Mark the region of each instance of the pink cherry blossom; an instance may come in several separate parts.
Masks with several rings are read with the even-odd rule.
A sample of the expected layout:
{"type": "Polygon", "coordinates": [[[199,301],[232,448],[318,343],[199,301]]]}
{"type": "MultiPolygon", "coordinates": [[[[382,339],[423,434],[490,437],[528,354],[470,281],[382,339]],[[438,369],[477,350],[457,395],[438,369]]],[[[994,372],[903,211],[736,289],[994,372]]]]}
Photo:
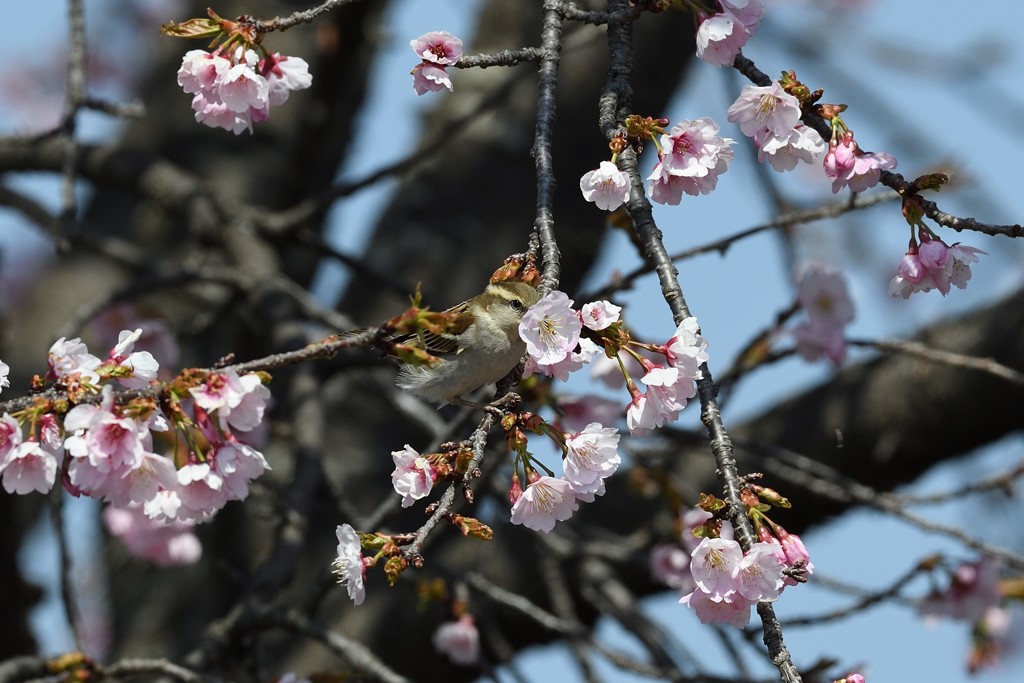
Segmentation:
{"type": "Polygon", "coordinates": [[[177,82],[183,89],[185,93],[194,94],[212,91],[220,74],[231,67],[231,62],[218,54],[212,54],[204,50],[191,50],[184,55],[182,63],[177,74],[177,82]]]}
{"type": "Polygon", "coordinates": [[[570,374],[580,369],[597,357],[603,355],[603,348],[590,339],[580,337],[578,344],[578,350],[574,350],[560,361],[552,364],[539,365],[533,357],[528,356],[524,371],[524,377],[536,373],[557,379],[561,381],[567,381],[570,374]]]}
{"type": "Polygon", "coordinates": [[[62,337],[51,346],[48,353],[49,377],[62,380],[76,374],[80,375],[83,380],[96,384],[100,379],[96,371],[102,363],[100,359],[89,353],[85,344],[78,338],[68,340],[62,337]]]}
{"type": "Polygon", "coordinates": [[[647,391],[643,394],[636,393],[627,409],[627,425],[632,435],[642,435],[649,429],[658,428],[677,419],[679,411],[685,408],[687,400],[695,395],[696,389],[693,381],[680,372],[678,368],[673,367],[667,368],[651,364],[650,369],[640,380],[647,386],[647,391]]]}
{"type": "Polygon", "coordinates": [[[479,640],[479,632],[472,617],[468,614],[463,616],[457,621],[444,623],[435,632],[432,639],[433,645],[438,652],[447,656],[453,662],[459,665],[468,666],[477,662],[480,653],[479,640]]]}
{"type": "Polygon", "coordinates": [[[411,72],[414,77],[414,90],[417,95],[422,95],[428,92],[446,89],[453,92],[453,84],[446,69],[443,67],[427,62],[423,62],[411,72]]]}
{"type": "Polygon", "coordinates": [[[332,564],[333,571],[338,577],[338,582],[346,586],[349,597],[356,606],[361,605],[365,599],[364,569],[360,537],[348,523],[337,526],[336,533],[338,541],[337,550],[337,555],[332,564]]]}
{"type": "Polygon", "coordinates": [[[526,344],[527,352],[538,365],[552,365],[561,361],[571,354],[579,342],[582,323],[578,312],[572,308],[573,301],[564,293],[556,290],[551,292],[530,308],[524,315],[519,327],[519,335],[526,344]]]}
{"type": "Polygon", "coordinates": [[[720,538],[704,538],[691,555],[691,572],[699,590],[709,595],[712,600],[717,602],[725,600],[739,591],[738,575],[743,557],[742,550],[737,542],[720,538]]]}
{"type": "Polygon", "coordinates": [[[732,152],[730,148],[734,141],[719,135],[720,129],[717,123],[708,116],[693,120],[680,120],[668,133],[661,135],[659,160],[662,165],[662,173],[672,175],[697,178],[709,175],[718,175],[726,169],[717,170],[720,162],[732,159],[732,152]]]}
{"type": "Polygon", "coordinates": [[[215,84],[220,101],[224,103],[230,111],[239,114],[262,109],[269,104],[269,84],[263,75],[254,70],[260,60],[255,51],[239,48],[236,52],[234,65],[220,73],[215,84]]]}
{"type": "Polygon", "coordinates": [[[554,528],[556,522],[568,520],[578,507],[576,495],[568,481],[548,476],[540,476],[528,486],[512,507],[511,514],[511,523],[519,525],[523,525],[536,531],[549,532],[554,528]]]}
{"type": "Polygon", "coordinates": [[[724,11],[728,12],[739,21],[753,34],[764,15],[764,11],[763,0],[719,0],[719,3],[724,11]]]}
{"type": "Polygon", "coordinates": [[[622,308],[605,300],[601,300],[596,302],[591,302],[584,305],[581,310],[581,317],[583,325],[592,330],[599,331],[606,329],[613,324],[619,321],[622,308]]]}
{"type": "Polygon", "coordinates": [[[5,491],[21,495],[35,491],[41,493],[47,493],[53,486],[60,463],[58,455],[43,447],[38,441],[28,440],[17,444],[6,453],[0,463],[0,475],[2,475],[2,484],[5,491]]]}
{"type": "Polygon", "coordinates": [[[889,284],[889,294],[893,297],[909,298],[910,294],[920,291],[927,292],[934,288],[944,296],[949,292],[952,284],[961,289],[965,288],[972,275],[969,263],[978,262],[978,255],[986,252],[958,243],[948,246],[940,240],[932,238],[922,231],[920,247],[913,243],[901,261],[896,275],[889,284]]]}
{"type": "Polygon", "coordinates": [[[751,602],[756,602],[762,600],[772,601],[778,598],[784,586],[783,565],[776,555],[776,547],[773,543],[759,542],[753,544],[748,552],[744,554],[740,564],[736,583],[738,593],[751,602]]]}
{"type": "Polygon", "coordinates": [[[237,135],[246,130],[252,131],[252,124],[268,120],[270,107],[282,105],[288,99],[290,91],[310,87],[312,79],[308,72],[308,65],[304,60],[273,53],[261,59],[255,50],[239,47],[230,54],[223,54],[219,50],[212,54],[201,50],[187,52],[178,73],[178,82],[186,93],[193,94],[192,107],[197,121],[210,127],[228,129],[237,135]]]}
{"type": "Polygon", "coordinates": [[[842,328],[814,320],[809,320],[795,326],[790,333],[794,340],[797,353],[806,361],[813,362],[824,356],[836,365],[840,365],[845,358],[847,347],[846,337],[842,328]]]}
{"type": "Polygon", "coordinates": [[[597,169],[589,171],[580,178],[580,189],[586,201],[595,203],[598,208],[603,210],[612,211],[618,208],[629,199],[630,187],[629,175],[620,170],[612,161],[602,161],[597,169]]]}
{"type": "Polygon", "coordinates": [[[854,319],[854,306],[849,294],[845,279],[840,272],[829,269],[817,264],[811,264],[804,272],[800,280],[797,297],[800,306],[810,319],[837,327],[844,325],[854,319]]]}
{"type": "Polygon", "coordinates": [[[8,453],[15,447],[23,441],[23,437],[20,425],[14,417],[5,412],[0,419],[0,465],[1,467],[8,453]]]}
{"type": "Polygon", "coordinates": [[[823,165],[826,175],[833,181],[832,190],[834,194],[846,187],[855,192],[861,192],[877,184],[882,170],[896,168],[896,161],[891,155],[884,153],[867,153],[861,152],[851,133],[847,132],[841,140],[832,142],[824,158],[823,165]]]}
{"type": "Polygon", "coordinates": [[[240,377],[234,369],[229,369],[223,373],[211,373],[202,385],[188,389],[197,405],[208,412],[216,415],[222,429],[232,428],[238,431],[247,432],[259,425],[263,418],[270,393],[256,373],[249,373],[240,377]]]}
{"type": "Polygon", "coordinates": [[[856,673],[850,673],[845,678],[845,683],[865,683],[865,678],[863,675],[856,673]]]}
{"type": "Polygon", "coordinates": [[[403,450],[391,452],[396,467],[392,475],[392,483],[396,492],[403,497],[402,507],[410,507],[415,501],[428,496],[433,486],[434,469],[429,462],[410,446],[406,445],[403,450]]]}
{"type": "Polygon", "coordinates": [[[617,449],[620,437],[615,428],[607,427],[595,422],[589,424],[580,432],[566,436],[566,456],[564,462],[564,476],[575,492],[583,494],[596,492],[603,479],[613,474],[621,462],[617,449]]]}
{"type": "Polygon", "coordinates": [[[767,159],[776,172],[783,172],[793,170],[799,162],[815,164],[821,161],[826,150],[825,142],[815,129],[800,124],[780,136],[766,130],[754,137],[758,149],[758,161],[762,163],[767,159]]]}
{"type": "Polygon", "coordinates": [[[735,595],[731,601],[724,600],[716,601],[708,594],[698,588],[691,593],[680,598],[679,602],[692,608],[701,623],[725,623],[738,628],[743,628],[749,623],[751,603],[741,596],[735,595]]]}
{"type": "Polygon", "coordinates": [[[724,12],[704,19],[698,28],[696,36],[696,56],[709,64],[716,66],[731,66],[739,52],[750,38],[751,33],[744,24],[729,12],[724,12]]]}
{"type": "Polygon", "coordinates": [[[193,532],[194,523],[181,521],[166,522],[152,519],[145,514],[141,506],[116,507],[111,505],[104,509],[102,517],[105,526],[111,534],[121,539],[127,549],[135,556],[150,561],[159,566],[168,566],[194,564],[202,555],[202,546],[193,532]]]}
{"type": "Polygon", "coordinates": [[[133,352],[135,342],[139,340],[142,334],[142,328],[131,331],[125,330],[120,332],[118,342],[110,351],[108,357],[108,363],[116,367],[128,370],[130,374],[126,376],[115,375],[120,383],[127,388],[134,389],[143,388],[156,378],[159,368],[159,364],[150,352],[146,351],[133,352]]]}
{"type": "Polygon", "coordinates": [[[768,86],[757,86],[747,85],[742,88],[740,96],[728,109],[728,120],[739,125],[742,132],[749,137],[755,138],[769,133],[779,138],[788,138],[792,130],[799,124],[801,112],[799,100],[794,96],[786,92],[777,81],[768,86]]]}
{"type": "Polygon", "coordinates": [[[688,592],[696,588],[690,570],[690,556],[683,548],[676,544],[657,544],[651,550],[649,563],[650,562],[651,575],[653,579],[668,586],[688,592]]]}
{"type": "Polygon", "coordinates": [[[430,31],[410,41],[410,45],[416,55],[425,61],[443,65],[449,65],[457,63],[462,56],[463,48],[463,40],[445,31],[430,31]]]}
{"type": "Polygon", "coordinates": [[[707,352],[708,342],[700,335],[698,323],[695,317],[690,316],[681,321],[674,334],[667,342],[665,348],[665,354],[670,367],[678,368],[682,375],[692,380],[697,380],[703,377],[700,366],[710,360],[707,352]]]}
{"type": "Polygon", "coordinates": [[[313,80],[308,70],[308,63],[299,57],[285,56],[275,52],[265,60],[265,63],[261,70],[265,72],[269,87],[268,100],[269,106],[273,107],[282,105],[288,100],[291,91],[309,88],[313,80]]]}
{"type": "Polygon", "coordinates": [[[983,557],[976,561],[961,564],[951,576],[949,585],[944,591],[933,591],[919,603],[918,610],[922,617],[931,620],[942,617],[974,623],[983,619],[990,608],[999,607],[1001,600],[999,585],[999,577],[1002,566],[1001,562],[987,557],[983,557]]]}
{"type": "MultiPolygon", "coordinates": [[[[775,555],[786,568],[794,569],[798,568],[806,575],[813,575],[814,565],[810,560],[809,554],[799,535],[787,533],[782,527],[776,527],[775,531],[777,538],[773,537],[772,542],[776,544],[775,555]]],[[[790,576],[784,574],[784,581],[786,585],[795,585],[799,582],[790,576]]]]}

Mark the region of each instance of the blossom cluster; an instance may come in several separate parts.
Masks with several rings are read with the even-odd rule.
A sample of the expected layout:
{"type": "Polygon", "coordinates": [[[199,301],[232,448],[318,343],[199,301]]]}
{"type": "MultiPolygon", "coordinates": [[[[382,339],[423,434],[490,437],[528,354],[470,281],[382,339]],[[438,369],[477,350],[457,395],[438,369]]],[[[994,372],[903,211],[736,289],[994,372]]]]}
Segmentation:
{"type": "Polygon", "coordinates": [[[921,229],[920,234],[920,244],[912,241],[898,268],[897,274],[890,282],[889,291],[890,297],[908,299],[913,292],[927,292],[934,288],[939,290],[943,296],[949,293],[952,284],[963,290],[972,276],[970,264],[978,261],[978,255],[986,252],[957,242],[951,246],[921,229]]]}
{"type": "Polygon", "coordinates": [[[218,49],[211,53],[204,50],[191,50],[185,54],[176,80],[186,93],[193,94],[192,107],[197,121],[210,127],[228,130],[237,135],[246,130],[252,133],[254,123],[266,121],[269,117],[270,108],[282,105],[288,100],[291,91],[310,87],[312,81],[307,62],[301,58],[266,52],[262,56],[252,49],[240,45],[231,50],[218,49]]]}
{"type": "MultiPolygon", "coordinates": [[[[731,146],[735,141],[719,136],[719,125],[710,118],[705,117],[693,120],[683,120],[655,139],[659,152],[659,159],[648,178],[647,193],[654,202],[678,206],[684,193],[693,196],[708,194],[717,186],[718,177],[728,169],[728,164],[734,157],[731,146]]],[[[585,173],[580,180],[580,187],[584,198],[603,210],[615,210],[629,199],[630,183],[628,174],[620,170],[613,161],[602,161],[597,169],[585,173]]]]}
{"type": "Polygon", "coordinates": [[[972,651],[968,660],[968,668],[972,673],[984,666],[990,666],[997,662],[1001,639],[1010,631],[1011,612],[1003,606],[1004,592],[1000,583],[1001,561],[987,557],[983,557],[975,561],[963,563],[950,573],[949,584],[943,589],[935,588],[918,603],[918,612],[929,624],[944,618],[968,622],[972,625],[972,651]]]}
{"type": "Polygon", "coordinates": [[[758,162],[768,161],[776,172],[792,171],[799,162],[814,164],[821,160],[825,150],[825,143],[815,130],[801,123],[801,108],[799,100],[793,95],[785,91],[779,83],[774,81],[768,87],[744,86],[739,97],[727,110],[728,121],[738,124],[745,135],[753,139],[758,149],[758,162]]]}
{"type": "Polygon", "coordinates": [[[49,349],[47,378],[78,403],[60,419],[57,414],[34,408],[0,416],[0,475],[5,490],[11,493],[48,492],[56,482],[59,471],[64,488],[74,496],[85,495],[110,503],[112,510],[104,514],[108,530],[122,538],[131,551],[160,564],[191,562],[201,553],[190,527],[211,517],[229,501],[246,499],[250,482],[269,468],[262,454],[239,437],[252,432],[262,423],[269,393],[257,374],[238,375],[233,369],[211,373],[189,390],[191,396],[165,415],[153,399],[141,397],[119,404],[108,378],[134,390],[149,386],[156,378],[160,366],[150,352],[133,350],[143,330],[123,331],[105,359],[94,356],[80,339],[60,339],[49,349]],[[191,452],[163,455],[155,451],[153,435],[173,428],[184,434],[191,452]],[[99,394],[98,403],[85,402],[84,396],[99,394]],[[21,430],[23,421],[31,426],[27,438],[21,430]]]}
{"type": "Polygon", "coordinates": [[[414,78],[413,86],[417,95],[422,95],[427,92],[445,89],[452,91],[453,86],[446,67],[457,63],[462,56],[463,48],[463,40],[445,31],[433,31],[424,34],[410,41],[411,48],[422,61],[411,72],[414,78]]]}
{"type": "Polygon", "coordinates": [[[797,581],[783,571],[787,569],[797,569],[805,575],[814,572],[806,550],[798,536],[786,533],[781,527],[776,527],[777,536],[766,533],[759,534],[762,540],[753,544],[745,554],[737,541],[726,538],[704,538],[691,553],[690,570],[694,587],[691,592],[681,598],[679,602],[692,608],[702,623],[726,623],[741,629],[749,623],[750,607],[758,601],[775,601],[787,585],[794,585],[797,581]]]}
{"type": "Polygon", "coordinates": [[[764,14],[763,0],[717,0],[721,11],[714,14],[702,16],[696,35],[696,51],[697,57],[710,64],[717,66],[731,66],[742,48],[754,34],[764,14]]]}
{"type": "Polygon", "coordinates": [[[845,280],[841,274],[818,265],[812,265],[806,269],[800,281],[797,296],[800,307],[807,318],[788,332],[795,340],[797,353],[807,361],[814,361],[824,356],[837,365],[841,363],[845,357],[847,345],[844,328],[854,318],[854,306],[848,292],[845,280]]]}
{"type": "Polygon", "coordinates": [[[867,153],[860,150],[851,132],[847,131],[839,141],[833,139],[829,145],[829,150],[824,159],[824,169],[828,178],[832,180],[832,190],[834,194],[847,187],[854,192],[861,192],[876,185],[880,179],[881,171],[896,168],[896,159],[887,153],[867,153]]]}
{"type": "Polygon", "coordinates": [[[675,420],[690,398],[696,394],[695,381],[702,378],[700,366],[707,361],[707,343],[700,334],[696,319],[691,317],[682,321],[671,338],[663,344],[621,343],[620,308],[604,301],[587,304],[579,312],[572,308],[573,302],[564,293],[555,291],[543,298],[525,314],[520,325],[520,335],[526,343],[528,356],[527,371],[533,371],[563,380],[573,371],[601,356],[615,358],[626,383],[631,399],[626,409],[627,424],[632,434],[637,435],[675,420]],[[631,359],[643,374],[640,379],[645,388],[642,392],[630,375],[623,357],[631,359]],[[634,350],[634,346],[662,357],[662,362],[656,362],[634,350]],[[600,340],[601,344],[580,334],[585,327],[591,336],[600,340]],[[613,335],[605,330],[615,330],[613,335]]]}

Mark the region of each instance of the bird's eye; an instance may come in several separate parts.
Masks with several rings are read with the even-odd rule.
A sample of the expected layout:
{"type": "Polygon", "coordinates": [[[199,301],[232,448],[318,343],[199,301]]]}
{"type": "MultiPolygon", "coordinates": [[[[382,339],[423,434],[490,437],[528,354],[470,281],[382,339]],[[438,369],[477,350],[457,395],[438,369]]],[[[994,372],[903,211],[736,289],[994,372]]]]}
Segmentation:
{"type": "Polygon", "coordinates": [[[524,308],[523,302],[518,299],[512,299],[510,302],[510,306],[516,311],[522,311],[524,308]]]}

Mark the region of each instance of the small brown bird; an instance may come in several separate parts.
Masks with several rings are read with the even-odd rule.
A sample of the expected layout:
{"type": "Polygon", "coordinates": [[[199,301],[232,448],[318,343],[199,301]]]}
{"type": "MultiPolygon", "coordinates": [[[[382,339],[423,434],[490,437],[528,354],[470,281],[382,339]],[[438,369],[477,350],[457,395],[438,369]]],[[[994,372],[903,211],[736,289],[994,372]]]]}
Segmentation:
{"type": "Polygon", "coordinates": [[[398,387],[409,390],[416,395],[441,405],[449,403],[466,403],[461,397],[485,385],[497,382],[515,367],[525,353],[525,344],[519,336],[518,327],[525,312],[539,300],[539,292],[532,285],[521,282],[504,281],[488,284],[484,292],[447,310],[459,314],[459,324],[453,326],[463,332],[448,334],[423,334],[409,337],[408,343],[419,345],[441,360],[429,365],[402,364],[396,383],[398,387]]]}

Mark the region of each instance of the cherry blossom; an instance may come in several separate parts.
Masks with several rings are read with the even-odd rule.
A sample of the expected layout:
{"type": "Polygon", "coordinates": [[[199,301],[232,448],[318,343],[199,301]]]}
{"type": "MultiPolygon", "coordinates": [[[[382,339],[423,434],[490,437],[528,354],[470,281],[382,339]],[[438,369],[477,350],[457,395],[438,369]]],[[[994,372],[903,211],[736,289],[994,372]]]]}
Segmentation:
{"type": "Polygon", "coordinates": [[[43,447],[38,441],[30,440],[18,443],[5,454],[0,462],[0,475],[2,475],[2,484],[5,491],[21,495],[33,492],[45,493],[52,489],[60,463],[58,455],[43,447]]]}
{"type": "Polygon", "coordinates": [[[853,303],[850,297],[845,279],[840,272],[813,263],[806,268],[800,280],[797,297],[802,310],[813,320],[838,326],[844,325],[852,320],[855,314],[853,303]]]}
{"type": "Polygon", "coordinates": [[[738,628],[743,628],[749,623],[751,603],[741,596],[736,596],[730,601],[723,600],[715,601],[712,596],[697,588],[691,593],[680,598],[679,603],[691,607],[700,621],[705,624],[712,623],[725,623],[738,628]]]}
{"type": "Polygon", "coordinates": [[[14,417],[5,412],[0,418],[0,463],[3,462],[8,452],[23,441],[23,438],[20,425],[14,417]]]}
{"type": "Polygon", "coordinates": [[[789,333],[793,338],[797,354],[806,361],[813,362],[824,356],[836,365],[840,365],[846,357],[847,343],[843,329],[814,320],[809,320],[796,325],[789,333]]]}
{"type": "Polygon", "coordinates": [[[843,327],[854,318],[854,308],[847,289],[845,280],[840,273],[815,264],[806,269],[799,284],[797,299],[808,320],[796,326],[790,332],[796,344],[796,350],[805,360],[814,361],[824,355],[837,365],[845,358],[847,344],[843,327]]]}
{"type": "Polygon", "coordinates": [[[396,492],[403,497],[402,507],[410,507],[416,501],[429,495],[433,484],[434,469],[429,462],[410,446],[406,444],[403,450],[391,452],[396,467],[392,475],[392,483],[396,492]]]}
{"type": "MultiPolygon", "coordinates": [[[[771,539],[772,544],[777,544],[775,550],[776,556],[785,568],[794,569],[798,568],[806,575],[813,575],[814,565],[810,560],[809,554],[802,540],[798,535],[789,533],[780,526],[776,526],[775,531],[776,536],[771,539]]],[[[786,585],[795,585],[800,582],[790,576],[784,575],[783,579],[786,585]]]]}
{"type": "Polygon", "coordinates": [[[338,577],[338,582],[346,587],[350,598],[356,606],[361,605],[365,599],[364,569],[360,538],[357,532],[348,524],[337,525],[336,533],[338,541],[337,550],[337,556],[332,563],[333,571],[338,577]]]}
{"type": "Polygon", "coordinates": [[[709,595],[711,599],[717,602],[725,600],[738,591],[739,585],[737,580],[743,558],[742,550],[737,542],[719,538],[704,538],[691,554],[691,572],[699,590],[709,595]]]}
{"type": "Polygon", "coordinates": [[[958,243],[948,247],[942,240],[932,238],[926,233],[922,232],[920,246],[912,244],[903,258],[894,277],[889,286],[889,293],[893,298],[900,297],[906,299],[914,292],[937,289],[944,297],[950,290],[952,284],[963,290],[972,276],[970,263],[978,262],[978,255],[987,253],[979,249],[958,243]]]}
{"type": "Polygon", "coordinates": [[[932,621],[942,617],[974,623],[982,620],[990,609],[999,607],[1001,600],[999,585],[999,576],[1002,566],[1000,561],[983,556],[979,560],[962,564],[953,572],[948,588],[942,591],[935,590],[919,603],[918,610],[922,617],[932,621]]]}
{"type": "Polygon", "coordinates": [[[105,526],[111,534],[121,539],[125,546],[133,555],[150,561],[159,566],[187,565],[195,563],[202,556],[202,546],[193,531],[194,523],[182,521],[166,522],[152,519],[146,515],[141,506],[133,505],[126,507],[108,506],[103,512],[102,518],[105,526]]]}
{"type": "Polygon", "coordinates": [[[68,340],[62,337],[51,346],[48,353],[49,377],[54,379],[63,380],[77,374],[82,380],[95,384],[100,380],[99,375],[95,372],[102,364],[101,360],[88,352],[86,345],[78,338],[68,340]]]}
{"type": "Polygon", "coordinates": [[[108,356],[108,363],[117,368],[126,368],[131,374],[127,376],[116,376],[120,384],[131,389],[143,388],[156,378],[159,368],[159,364],[150,352],[146,351],[133,352],[135,342],[139,340],[142,334],[142,329],[138,328],[133,331],[124,330],[119,333],[118,343],[111,350],[108,356]]]}
{"type": "Polygon", "coordinates": [[[463,40],[445,31],[430,31],[410,41],[410,45],[416,55],[425,61],[443,65],[451,65],[457,63],[462,56],[463,48],[463,40]]]}
{"type": "Polygon", "coordinates": [[[751,602],[756,602],[762,600],[772,601],[778,598],[784,586],[783,564],[776,555],[776,547],[773,543],[759,542],[753,544],[741,560],[736,583],[738,593],[751,602]]]}
{"type": "Polygon", "coordinates": [[[651,550],[649,559],[652,578],[657,581],[673,588],[688,592],[695,588],[690,569],[690,556],[683,548],[676,544],[657,544],[651,550]]]}
{"type": "Polygon", "coordinates": [[[847,683],[865,683],[865,677],[858,673],[851,673],[846,676],[843,680],[847,683]]]}
{"type": "Polygon", "coordinates": [[[576,496],[569,481],[548,476],[540,476],[531,482],[514,503],[511,512],[511,522],[537,531],[550,532],[554,527],[556,522],[568,520],[578,507],[576,496]]]}
{"type": "Polygon", "coordinates": [[[423,62],[411,72],[414,77],[414,92],[418,95],[422,95],[428,92],[437,91],[445,89],[453,92],[453,84],[446,69],[427,62],[423,62]]]}
{"type": "Polygon", "coordinates": [[[250,372],[240,377],[234,369],[229,369],[223,373],[211,373],[202,385],[188,389],[197,405],[208,412],[216,414],[221,428],[225,429],[229,427],[242,432],[250,431],[261,423],[271,392],[263,385],[259,375],[250,372]]]}
{"type": "Polygon", "coordinates": [[[877,184],[882,170],[888,170],[896,167],[896,161],[891,155],[884,153],[864,153],[860,151],[852,133],[847,132],[840,141],[832,141],[822,163],[826,174],[833,181],[832,190],[834,194],[846,187],[855,192],[861,192],[877,184]]]}
{"type": "Polygon", "coordinates": [[[753,34],[764,15],[764,9],[763,0],[719,0],[719,3],[724,11],[728,12],[747,28],[750,33],[753,34]]]}
{"type": "Polygon", "coordinates": [[[307,64],[302,58],[283,56],[278,53],[264,53],[263,58],[255,50],[239,47],[227,55],[219,50],[212,53],[201,50],[192,50],[185,54],[177,76],[178,82],[186,93],[193,94],[192,106],[196,121],[208,126],[232,131],[236,135],[245,130],[252,132],[252,124],[268,120],[270,108],[285,103],[292,90],[308,88],[312,81],[307,64]]]}
{"type": "Polygon", "coordinates": [[[564,476],[574,491],[581,494],[596,493],[603,479],[613,474],[621,462],[617,449],[620,437],[616,429],[595,422],[589,424],[580,432],[566,436],[567,453],[564,462],[564,476]]]}
{"type": "Polygon", "coordinates": [[[472,617],[467,614],[455,621],[442,624],[433,635],[432,641],[435,648],[438,652],[444,654],[456,664],[466,666],[474,664],[478,660],[480,652],[479,641],[479,632],[472,617]]]}
{"type": "Polygon", "coordinates": [[[718,177],[728,169],[728,163],[734,156],[731,146],[735,141],[719,136],[719,125],[710,118],[704,117],[699,119],[679,121],[667,134],[661,136],[659,162],[648,177],[648,194],[656,203],[680,204],[682,193],[696,196],[709,193],[715,189],[718,177]]]}
{"type": "Polygon", "coordinates": [[[716,66],[731,66],[739,52],[752,35],[750,30],[739,20],[729,12],[725,12],[708,17],[703,20],[698,28],[696,36],[696,56],[709,64],[716,66]]]}
{"type": "Polygon", "coordinates": [[[697,380],[704,377],[699,367],[710,359],[707,353],[708,342],[701,336],[698,323],[695,317],[690,316],[681,321],[674,334],[668,341],[665,346],[664,352],[670,367],[678,368],[682,375],[692,380],[697,380]]]}
{"type": "Polygon", "coordinates": [[[302,58],[282,55],[276,52],[266,58],[263,69],[266,73],[268,84],[268,103],[270,107],[280,106],[289,99],[291,91],[309,88],[313,80],[308,70],[308,63],[302,58]]]}
{"type": "Polygon", "coordinates": [[[583,325],[588,328],[595,331],[600,331],[606,329],[613,324],[619,321],[622,308],[605,300],[601,300],[596,302],[591,302],[584,305],[581,310],[581,317],[583,325]]]}
{"type": "Polygon", "coordinates": [[[651,363],[648,372],[640,379],[647,387],[645,394],[635,393],[627,411],[627,425],[632,435],[642,435],[649,429],[658,428],[677,419],[679,412],[685,408],[687,400],[695,395],[696,389],[693,381],[680,372],[678,368],[657,366],[651,363]]]}
{"type": "Polygon", "coordinates": [[[578,312],[572,308],[573,301],[564,293],[556,290],[551,292],[530,308],[524,315],[519,327],[519,335],[526,344],[527,352],[538,365],[550,365],[560,362],[570,355],[579,342],[582,323],[578,312]]]}
{"type": "Polygon", "coordinates": [[[597,169],[586,172],[580,179],[580,189],[586,201],[595,203],[598,208],[603,210],[612,211],[618,208],[629,199],[630,187],[629,175],[618,169],[615,163],[608,161],[602,161],[597,169]]]}
{"type": "Polygon", "coordinates": [[[569,375],[603,354],[603,348],[590,339],[580,337],[578,344],[578,350],[574,350],[560,361],[552,364],[538,365],[534,358],[528,356],[524,370],[524,377],[537,373],[563,381],[567,381],[569,375]]]}
{"type": "Polygon", "coordinates": [[[727,119],[740,126],[741,131],[749,137],[756,138],[769,133],[779,138],[788,138],[791,132],[799,124],[801,113],[799,100],[794,96],[786,92],[778,82],[773,82],[768,86],[757,86],[747,85],[742,88],[740,96],[728,109],[727,119]]]}
{"type": "Polygon", "coordinates": [[[762,163],[767,159],[776,172],[786,172],[794,169],[798,162],[813,164],[820,163],[826,150],[825,142],[816,130],[801,124],[791,129],[785,135],[776,135],[768,130],[753,137],[758,147],[758,161],[762,163]]]}
{"type": "Polygon", "coordinates": [[[423,61],[413,69],[414,90],[418,96],[427,92],[445,89],[452,91],[453,85],[445,67],[457,63],[462,56],[463,41],[449,33],[442,31],[433,31],[422,35],[409,42],[412,49],[423,61]]]}

